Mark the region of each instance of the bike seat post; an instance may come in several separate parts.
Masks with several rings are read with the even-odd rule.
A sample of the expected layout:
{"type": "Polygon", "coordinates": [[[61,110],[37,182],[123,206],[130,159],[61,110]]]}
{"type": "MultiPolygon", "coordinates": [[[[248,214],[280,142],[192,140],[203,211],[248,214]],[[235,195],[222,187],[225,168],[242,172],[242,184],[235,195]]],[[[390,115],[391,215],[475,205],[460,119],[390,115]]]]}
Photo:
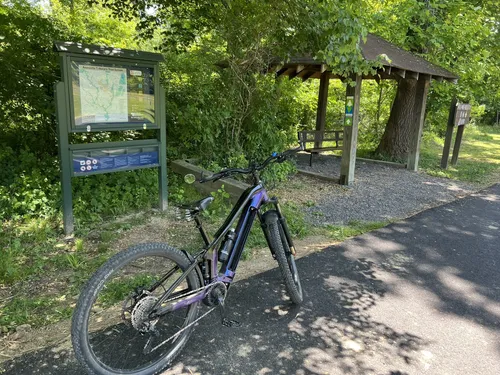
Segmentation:
{"type": "Polygon", "coordinates": [[[210,245],[210,241],[207,233],[204,228],[203,229],[202,223],[198,215],[194,215],[194,220],[196,224],[197,229],[199,230],[203,240],[206,246],[210,245]]]}

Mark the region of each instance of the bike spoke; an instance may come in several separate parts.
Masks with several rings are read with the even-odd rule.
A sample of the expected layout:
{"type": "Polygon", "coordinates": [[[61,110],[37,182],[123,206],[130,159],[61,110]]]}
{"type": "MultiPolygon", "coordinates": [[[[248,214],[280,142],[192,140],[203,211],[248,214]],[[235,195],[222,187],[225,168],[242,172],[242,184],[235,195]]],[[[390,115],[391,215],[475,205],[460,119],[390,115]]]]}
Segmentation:
{"type": "MultiPolygon", "coordinates": [[[[108,277],[103,284],[97,296],[88,321],[89,343],[91,351],[99,362],[106,363],[108,368],[115,368],[121,371],[134,371],[160,359],[176,345],[176,340],[189,324],[185,322],[191,314],[192,306],[181,307],[154,320],[149,320],[149,314],[155,304],[178,279],[182,273],[179,267],[171,262],[168,258],[154,257],[141,257],[137,261],[118,270],[108,277]],[[148,345],[151,350],[147,350],[148,345]]],[[[193,290],[186,279],[178,283],[169,298],[162,304],[162,308],[169,305],[178,303],[196,293],[200,293],[204,288],[197,288],[193,290]]]]}

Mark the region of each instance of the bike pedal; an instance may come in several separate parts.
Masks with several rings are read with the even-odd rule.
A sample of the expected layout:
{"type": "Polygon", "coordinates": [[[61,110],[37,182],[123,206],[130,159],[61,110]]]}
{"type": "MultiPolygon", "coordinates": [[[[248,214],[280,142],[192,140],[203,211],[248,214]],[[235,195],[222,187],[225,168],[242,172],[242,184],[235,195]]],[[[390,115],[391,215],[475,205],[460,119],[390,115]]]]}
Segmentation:
{"type": "Polygon", "coordinates": [[[242,326],[242,325],[239,321],[233,320],[227,318],[223,318],[221,324],[226,327],[233,328],[238,328],[242,326]]]}

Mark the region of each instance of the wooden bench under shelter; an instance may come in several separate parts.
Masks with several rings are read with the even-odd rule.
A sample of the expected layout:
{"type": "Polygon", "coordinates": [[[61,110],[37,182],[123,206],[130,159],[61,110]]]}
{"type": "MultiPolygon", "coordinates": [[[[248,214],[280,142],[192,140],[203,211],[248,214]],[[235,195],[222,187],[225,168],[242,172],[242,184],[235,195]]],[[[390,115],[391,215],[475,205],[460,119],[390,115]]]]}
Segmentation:
{"type": "Polygon", "coordinates": [[[339,146],[339,141],[343,141],[343,130],[334,130],[332,131],[302,131],[298,132],[298,138],[299,142],[303,147],[306,152],[310,153],[309,165],[312,166],[312,158],[314,153],[318,153],[324,151],[340,150],[343,146],[341,143],[339,146]],[[328,146],[323,146],[323,142],[334,142],[334,145],[328,146]],[[307,147],[309,143],[312,147],[307,147]]]}

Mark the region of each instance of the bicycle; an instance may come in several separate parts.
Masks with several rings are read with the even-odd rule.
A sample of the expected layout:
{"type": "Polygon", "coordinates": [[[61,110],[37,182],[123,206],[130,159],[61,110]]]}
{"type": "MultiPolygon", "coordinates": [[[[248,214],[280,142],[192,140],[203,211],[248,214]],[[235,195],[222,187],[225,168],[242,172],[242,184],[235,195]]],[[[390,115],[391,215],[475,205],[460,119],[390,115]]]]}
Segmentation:
{"type": "Polygon", "coordinates": [[[260,165],[252,164],[247,169],[235,168],[225,169],[209,177],[201,178],[199,182],[214,181],[237,174],[252,174],[253,184],[241,196],[211,241],[203,226],[199,215],[212,203],[214,197],[208,197],[189,205],[181,206],[187,218],[193,220],[202,237],[205,246],[194,256],[163,243],[150,243],[136,245],[111,257],[88,281],[79,298],[72,321],[72,341],[76,357],[89,373],[103,375],[123,374],[144,375],[156,374],[167,367],[182,350],[191,334],[196,323],[217,308],[221,309],[222,325],[233,326],[238,322],[225,318],[223,309],[228,290],[235,277],[236,269],[255,218],[258,217],[273,258],[278,262],[289,297],[294,304],[300,304],[303,299],[303,292],[294,258],[296,251],[285,219],[281,211],[277,198],[269,198],[264,186],[259,177],[259,172],[273,162],[283,162],[301,147],[278,154],[274,153],[260,165]],[[198,317],[200,304],[209,306],[208,311],[198,317]],[[262,213],[264,206],[272,207],[262,213]]]}

